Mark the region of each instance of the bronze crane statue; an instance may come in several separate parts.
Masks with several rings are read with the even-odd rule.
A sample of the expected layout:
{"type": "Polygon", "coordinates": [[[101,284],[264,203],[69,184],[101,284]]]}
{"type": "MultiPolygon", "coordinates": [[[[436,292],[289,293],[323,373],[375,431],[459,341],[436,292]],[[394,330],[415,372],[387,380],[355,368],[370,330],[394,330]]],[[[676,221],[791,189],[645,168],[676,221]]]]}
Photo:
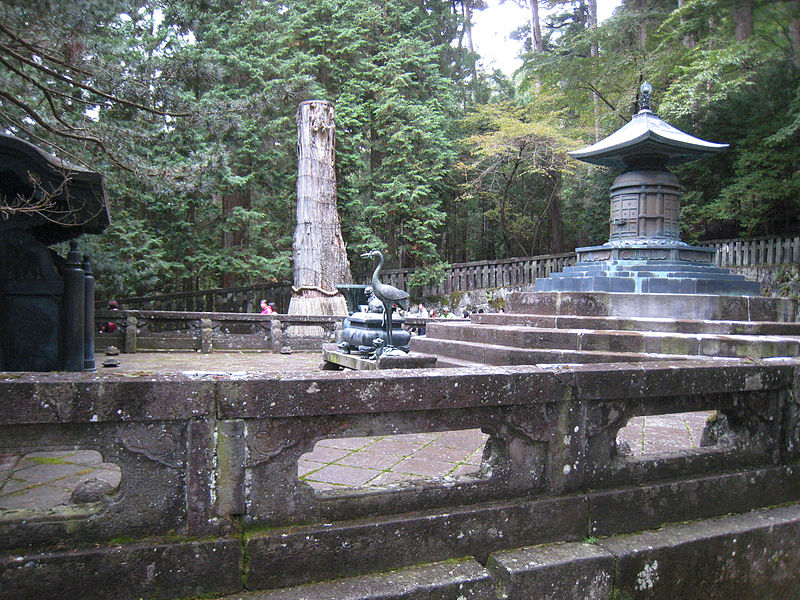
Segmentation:
{"type": "Polygon", "coordinates": [[[405,310],[407,310],[409,294],[405,291],[388,284],[382,284],[379,279],[380,272],[383,265],[383,256],[381,252],[377,250],[373,250],[360,256],[366,258],[378,257],[378,263],[372,275],[371,282],[373,293],[381,302],[384,307],[384,325],[387,335],[387,347],[393,347],[392,340],[392,305],[396,303],[405,310]]]}

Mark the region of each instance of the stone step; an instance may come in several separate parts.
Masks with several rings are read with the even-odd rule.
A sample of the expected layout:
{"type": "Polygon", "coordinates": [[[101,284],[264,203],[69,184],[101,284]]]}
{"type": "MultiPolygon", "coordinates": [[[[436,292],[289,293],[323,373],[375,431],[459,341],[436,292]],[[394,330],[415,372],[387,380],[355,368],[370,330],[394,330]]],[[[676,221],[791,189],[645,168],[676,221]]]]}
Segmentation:
{"type": "MultiPolygon", "coordinates": [[[[437,359],[436,364],[436,368],[472,368],[484,366],[486,363],[467,360],[455,356],[451,356],[447,354],[435,354],[437,359]]],[[[436,348],[436,343],[430,346],[436,348]]],[[[433,340],[437,342],[439,340],[433,340]]]]}
{"type": "Polygon", "coordinates": [[[527,326],[544,328],[640,331],[684,333],[697,333],[737,335],[800,336],[800,322],[787,323],[760,321],[706,320],[671,318],[550,315],[496,313],[471,314],[471,322],[478,324],[527,326]]]}
{"type": "Polygon", "coordinates": [[[487,345],[482,343],[421,337],[412,339],[412,347],[438,357],[437,367],[462,367],[491,365],[496,366],[542,364],[578,364],[624,362],[640,362],[662,360],[682,360],[698,357],[683,355],[676,355],[573,350],[569,349],[534,349],[495,345],[487,345]]]}
{"type": "Polygon", "coordinates": [[[243,596],[239,594],[218,600],[428,600],[435,598],[439,600],[496,600],[495,581],[489,572],[471,557],[444,562],[425,564],[393,571],[275,590],[256,592],[243,596]]]}
{"type": "Polygon", "coordinates": [[[797,568],[800,552],[792,540],[800,530],[800,507],[796,504],[742,514],[678,524],[669,524],[657,530],[599,538],[592,543],[578,542],[547,544],[492,554],[486,568],[502,583],[503,597],[512,600],[535,598],[589,599],[596,598],[700,598],[708,600],[751,600],[795,598],[800,585],[800,572],[797,568]]]}
{"type": "MultiPolygon", "coordinates": [[[[663,332],[541,328],[507,325],[458,324],[430,323],[427,328],[427,338],[457,341],[474,342],[478,344],[531,349],[552,349],[628,353],[667,354],[719,357],[747,357],[751,358],[792,357],[800,355],[800,339],[780,336],[761,336],[671,333],[663,332]]],[[[431,353],[425,349],[418,351],[431,353]]]]}
{"type": "Polygon", "coordinates": [[[782,598],[795,598],[800,585],[800,548],[794,541],[800,532],[800,504],[791,504],[681,523],[668,523],[659,528],[609,536],[598,536],[586,541],[561,541],[497,551],[490,554],[485,566],[469,557],[295,587],[235,594],[216,598],[220,600],[466,600],[525,600],[533,598],[595,599],[616,598],[702,598],[710,600],[782,598]]]}
{"type": "Polygon", "coordinates": [[[731,296],[668,294],[646,294],[595,292],[511,292],[506,298],[506,313],[518,314],[597,316],[648,317],[667,318],[679,316],[683,319],[795,322],[799,316],[796,303],[787,299],[756,296],[731,296]]]}

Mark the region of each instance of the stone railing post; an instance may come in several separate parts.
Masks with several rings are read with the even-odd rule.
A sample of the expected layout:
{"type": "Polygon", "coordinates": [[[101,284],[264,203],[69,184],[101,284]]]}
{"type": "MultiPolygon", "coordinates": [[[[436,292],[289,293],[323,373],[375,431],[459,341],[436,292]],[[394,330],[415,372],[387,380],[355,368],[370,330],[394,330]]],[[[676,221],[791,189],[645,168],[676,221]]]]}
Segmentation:
{"type": "Polygon", "coordinates": [[[245,473],[245,465],[247,461],[247,453],[245,439],[245,421],[241,419],[233,420],[219,420],[218,425],[219,434],[216,438],[216,449],[217,457],[215,514],[220,517],[227,517],[246,514],[245,473]]]}
{"type": "Polygon", "coordinates": [[[127,353],[137,353],[137,332],[138,322],[136,317],[131,316],[127,316],[125,320],[125,334],[124,351],[127,353]]]}
{"type": "Polygon", "coordinates": [[[270,332],[272,353],[280,353],[283,347],[284,340],[284,336],[282,322],[277,319],[272,319],[270,322],[270,332]]]}
{"type": "Polygon", "coordinates": [[[207,318],[200,319],[201,345],[201,353],[211,353],[213,349],[212,338],[213,333],[212,326],[212,320],[207,318]]]}

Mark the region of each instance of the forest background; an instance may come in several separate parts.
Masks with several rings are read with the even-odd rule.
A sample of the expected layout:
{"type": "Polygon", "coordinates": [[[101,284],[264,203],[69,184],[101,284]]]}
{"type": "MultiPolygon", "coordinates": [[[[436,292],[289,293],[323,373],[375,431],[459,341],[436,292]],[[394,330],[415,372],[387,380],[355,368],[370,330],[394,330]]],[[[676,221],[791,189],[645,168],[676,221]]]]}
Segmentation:
{"type": "MultiPolygon", "coordinates": [[[[413,267],[416,285],[439,280],[448,263],[564,252],[608,239],[608,188],[616,173],[570,160],[565,152],[599,140],[626,122],[636,110],[639,85],[645,78],[653,85],[655,109],[662,118],[698,137],[732,145],[727,152],[675,169],[685,188],[681,215],[684,241],[800,233],[800,0],[624,0],[611,18],[597,25],[596,0],[519,0],[532,15],[514,34],[524,42],[521,68],[512,76],[483,69],[472,45],[471,24],[483,0],[4,0],[0,2],[0,127],[73,162],[104,173],[113,225],[103,235],[82,237],[81,248],[92,257],[101,297],[120,297],[268,282],[291,283],[297,164],[295,110],[306,99],[330,99],[336,108],[338,207],[354,273],[360,271],[358,253],[378,247],[386,253],[389,267],[413,267]]],[[[32,209],[21,199],[0,198],[0,217],[32,209]]]]}

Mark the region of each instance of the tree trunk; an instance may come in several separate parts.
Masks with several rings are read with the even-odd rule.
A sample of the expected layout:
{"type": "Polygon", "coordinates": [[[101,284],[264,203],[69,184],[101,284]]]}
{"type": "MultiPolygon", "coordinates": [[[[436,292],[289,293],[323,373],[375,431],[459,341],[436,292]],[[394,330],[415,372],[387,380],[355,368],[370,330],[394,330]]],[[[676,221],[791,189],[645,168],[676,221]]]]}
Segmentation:
{"type": "MultiPolygon", "coordinates": [[[[691,49],[695,47],[697,43],[696,36],[695,32],[691,32],[685,34],[683,38],[683,43],[687,48],[691,49]]],[[[678,0],[678,5],[679,9],[681,8],[686,4],[687,0],[678,0]]],[[[685,16],[681,16],[681,23],[687,22],[685,16]]]]}
{"type": "Polygon", "coordinates": [[[470,53],[474,53],[474,48],[472,32],[472,0],[462,0],[462,11],[464,31],[464,35],[466,39],[467,48],[470,53]]]}
{"type": "Polygon", "coordinates": [[[540,21],[539,14],[539,5],[538,0],[531,0],[531,22],[530,24],[532,40],[532,50],[537,53],[543,53],[543,44],[540,21]]]}
{"type": "MultiPolygon", "coordinates": [[[[599,56],[599,47],[596,33],[598,25],[597,14],[597,0],[588,0],[589,23],[591,39],[590,55],[596,61],[599,56]]],[[[601,129],[599,109],[600,100],[596,92],[592,92],[594,124],[594,134],[595,142],[599,141],[602,136],[602,129],[601,129]]]]}
{"type": "Polygon", "coordinates": [[[791,16],[790,27],[790,32],[792,48],[793,61],[796,66],[800,67],[800,0],[793,0],[790,3],[791,16]]]}
{"type": "MultiPolygon", "coordinates": [[[[223,218],[226,219],[232,215],[236,207],[241,207],[246,209],[250,209],[250,198],[247,192],[239,190],[221,197],[222,210],[223,218]]],[[[248,245],[247,231],[245,225],[237,230],[225,230],[223,233],[223,247],[225,251],[231,252],[238,247],[248,245]]],[[[237,282],[236,274],[232,272],[224,272],[222,279],[222,287],[233,287],[237,282]]]]}
{"type": "MultiPolygon", "coordinates": [[[[475,54],[472,31],[472,4],[473,0],[462,0],[462,11],[464,26],[464,30],[467,48],[471,55],[475,54]]],[[[469,102],[476,102],[475,92],[478,84],[478,77],[476,64],[470,56],[470,71],[472,79],[469,91],[469,102]]]]}
{"type": "Polygon", "coordinates": [[[294,291],[289,308],[289,314],[330,315],[347,313],[346,302],[334,286],[351,282],[351,273],[342,236],[336,201],[334,108],[331,102],[315,100],[300,103],[297,114],[298,145],[297,222],[293,244],[294,274],[294,291]]]}
{"type": "Polygon", "coordinates": [[[647,40],[648,36],[647,32],[648,18],[648,9],[646,0],[633,0],[633,2],[628,2],[632,10],[632,13],[636,15],[638,26],[638,33],[637,33],[639,49],[644,52],[647,48],[647,40]]]}
{"type": "Polygon", "coordinates": [[[738,0],[734,3],[733,16],[735,27],[735,37],[738,42],[744,41],[752,36],[754,32],[753,15],[753,5],[752,0],[738,0]]]}
{"type": "Polygon", "coordinates": [[[560,174],[556,172],[552,175],[553,181],[553,187],[548,208],[549,231],[550,237],[550,248],[552,253],[559,254],[565,252],[565,246],[563,230],[563,220],[560,202],[560,174]]]}

